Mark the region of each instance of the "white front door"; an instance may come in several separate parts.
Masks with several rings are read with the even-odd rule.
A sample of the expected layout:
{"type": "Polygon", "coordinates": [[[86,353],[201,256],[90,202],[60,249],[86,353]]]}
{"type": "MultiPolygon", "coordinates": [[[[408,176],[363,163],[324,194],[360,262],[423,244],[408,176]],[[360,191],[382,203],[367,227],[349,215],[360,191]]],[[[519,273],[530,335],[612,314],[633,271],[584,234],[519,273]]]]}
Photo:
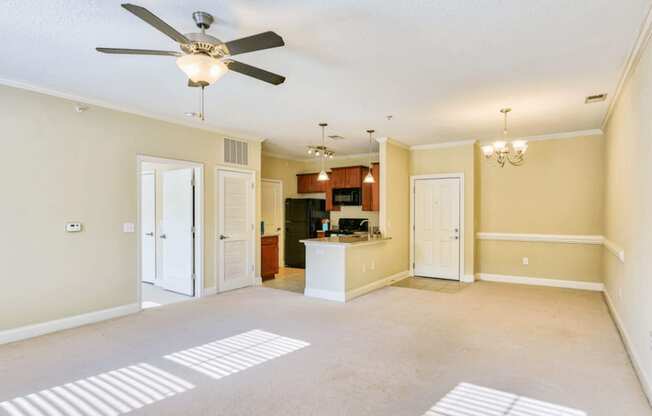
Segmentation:
{"type": "Polygon", "coordinates": [[[156,179],[155,181],[156,174],[154,172],[142,173],[141,180],[141,216],[140,220],[141,228],[141,277],[143,282],[154,283],[156,276],[156,242],[155,238],[156,218],[156,179]]]}
{"type": "Polygon", "coordinates": [[[168,290],[188,295],[194,297],[194,229],[194,189],[193,180],[194,168],[171,170],[162,172],[162,221],[161,225],[162,253],[162,287],[168,290]]]}
{"type": "Polygon", "coordinates": [[[253,178],[252,174],[225,170],[217,170],[217,199],[217,242],[218,254],[217,267],[219,287],[219,291],[226,291],[252,285],[254,278],[254,248],[253,239],[254,234],[253,211],[254,207],[253,178]]]}
{"type": "Polygon", "coordinates": [[[460,178],[444,178],[440,179],[421,179],[415,180],[414,195],[414,272],[415,276],[460,280],[460,212],[461,182],[460,178]]]}

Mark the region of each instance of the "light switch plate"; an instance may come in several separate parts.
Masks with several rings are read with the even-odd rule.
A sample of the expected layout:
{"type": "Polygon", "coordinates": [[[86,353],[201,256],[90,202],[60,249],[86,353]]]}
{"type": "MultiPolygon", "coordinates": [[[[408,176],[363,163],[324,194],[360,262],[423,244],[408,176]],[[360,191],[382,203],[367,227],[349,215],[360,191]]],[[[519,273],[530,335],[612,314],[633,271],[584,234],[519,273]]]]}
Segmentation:
{"type": "Polygon", "coordinates": [[[81,232],[82,230],[82,224],[79,222],[67,222],[65,226],[65,231],[70,233],[81,232]]]}
{"type": "Polygon", "coordinates": [[[522,264],[525,265],[529,265],[529,258],[527,257],[523,257],[522,260],[522,264]]]}
{"type": "Polygon", "coordinates": [[[135,231],[135,224],[133,223],[123,223],[123,232],[126,233],[134,233],[135,231]]]}

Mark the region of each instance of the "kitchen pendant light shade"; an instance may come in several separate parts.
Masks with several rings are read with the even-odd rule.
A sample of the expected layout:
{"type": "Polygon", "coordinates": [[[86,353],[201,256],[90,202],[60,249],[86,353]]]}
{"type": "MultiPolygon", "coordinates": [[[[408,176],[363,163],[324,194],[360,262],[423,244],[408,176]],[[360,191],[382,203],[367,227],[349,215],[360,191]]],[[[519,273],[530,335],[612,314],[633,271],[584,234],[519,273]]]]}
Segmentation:
{"type": "Polygon", "coordinates": [[[369,135],[368,159],[368,171],[364,179],[363,178],[363,183],[375,183],[375,179],[373,175],[373,167],[371,159],[372,148],[373,134],[376,131],[372,129],[368,129],[367,132],[369,135]]]}
{"type": "Polygon", "coordinates": [[[363,183],[375,183],[375,180],[372,173],[371,169],[370,169],[365,177],[363,181],[363,183]]]}
{"type": "Polygon", "coordinates": [[[329,124],[321,122],[319,125],[322,131],[321,140],[321,149],[322,149],[321,153],[316,154],[321,156],[321,169],[318,175],[317,180],[321,182],[325,181],[329,181],[329,177],[325,170],[325,158],[327,157],[325,143],[325,127],[329,124]]]}
{"type": "Polygon", "coordinates": [[[329,177],[325,170],[321,170],[318,175],[317,180],[320,181],[328,181],[329,179],[329,177]]]}
{"type": "Polygon", "coordinates": [[[222,77],[228,70],[227,66],[219,60],[203,54],[189,54],[178,58],[176,62],[178,67],[187,75],[189,79],[196,83],[210,85],[222,77]]]}

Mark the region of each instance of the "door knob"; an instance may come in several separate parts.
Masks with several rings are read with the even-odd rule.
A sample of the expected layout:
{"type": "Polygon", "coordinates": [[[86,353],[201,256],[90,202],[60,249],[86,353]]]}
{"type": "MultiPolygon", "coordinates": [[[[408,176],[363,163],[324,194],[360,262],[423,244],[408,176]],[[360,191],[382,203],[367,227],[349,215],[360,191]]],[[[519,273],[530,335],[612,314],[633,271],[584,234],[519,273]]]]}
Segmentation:
{"type": "Polygon", "coordinates": [[[166,234],[161,234],[160,237],[162,239],[166,239],[167,238],[166,234]]]}
{"type": "Polygon", "coordinates": [[[153,232],[149,232],[144,235],[148,236],[154,236],[154,233],[153,232]]]}
{"type": "Polygon", "coordinates": [[[220,234],[219,237],[220,240],[228,239],[230,237],[220,234]]]}

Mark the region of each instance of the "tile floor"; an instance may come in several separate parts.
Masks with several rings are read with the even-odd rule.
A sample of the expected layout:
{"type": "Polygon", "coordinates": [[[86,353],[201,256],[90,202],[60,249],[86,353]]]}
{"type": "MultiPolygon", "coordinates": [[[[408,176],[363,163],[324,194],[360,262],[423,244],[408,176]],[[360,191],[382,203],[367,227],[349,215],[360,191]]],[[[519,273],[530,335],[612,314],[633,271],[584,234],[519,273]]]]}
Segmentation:
{"type": "Polygon", "coordinates": [[[392,285],[392,286],[399,287],[417,289],[449,293],[456,293],[468,288],[471,284],[442,279],[419,277],[409,277],[392,285]]]}
{"type": "Polygon", "coordinates": [[[192,297],[165,290],[162,288],[149,283],[141,283],[142,297],[142,305],[143,309],[147,309],[192,299],[192,297]]]}
{"type": "Polygon", "coordinates": [[[267,280],[263,282],[263,286],[303,294],[305,287],[305,269],[282,267],[284,268],[280,268],[279,272],[274,279],[267,280]]]}

